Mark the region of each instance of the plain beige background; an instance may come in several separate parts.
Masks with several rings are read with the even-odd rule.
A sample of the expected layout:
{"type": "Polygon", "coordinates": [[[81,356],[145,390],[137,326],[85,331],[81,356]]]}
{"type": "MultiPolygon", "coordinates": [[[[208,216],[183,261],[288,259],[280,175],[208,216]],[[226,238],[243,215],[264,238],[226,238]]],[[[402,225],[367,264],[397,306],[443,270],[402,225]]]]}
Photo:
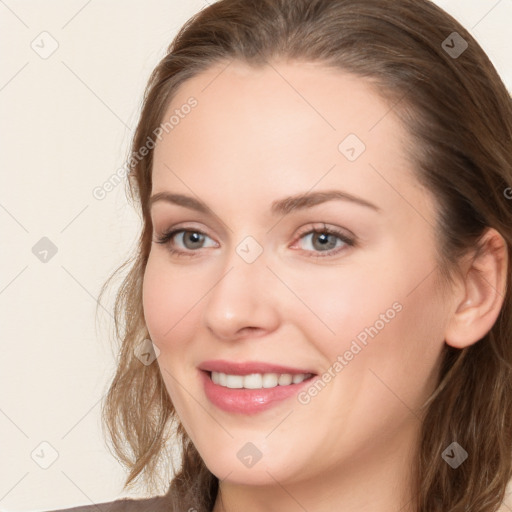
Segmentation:
{"type": "MultiPolygon", "coordinates": [[[[0,224],[2,231],[0,294],[2,348],[0,362],[0,510],[8,512],[49,510],[114,500],[123,496],[147,496],[142,492],[122,492],[124,471],[106,449],[100,427],[100,406],[114,370],[114,356],[109,337],[112,296],[102,304],[97,324],[95,320],[96,297],[103,282],[135,245],[140,221],[126,201],[124,182],[99,199],[92,194],[124,165],[146,80],[179,28],[192,15],[207,5],[206,0],[70,0],[64,1],[0,0],[0,38],[2,61],[0,72],[0,120],[1,148],[0,224]]],[[[465,25],[485,49],[512,92],[511,30],[512,26],[512,0],[438,0],[439,4],[465,25]]]]}

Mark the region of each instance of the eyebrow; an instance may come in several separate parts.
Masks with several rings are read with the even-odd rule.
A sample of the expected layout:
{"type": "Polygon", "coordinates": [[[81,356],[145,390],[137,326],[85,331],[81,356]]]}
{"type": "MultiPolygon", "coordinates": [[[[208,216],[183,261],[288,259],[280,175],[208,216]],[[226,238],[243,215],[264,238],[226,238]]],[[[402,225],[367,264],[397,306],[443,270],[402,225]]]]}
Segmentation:
{"type": "MultiPolygon", "coordinates": [[[[341,200],[369,208],[378,212],[382,210],[378,206],[359,197],[340,190],[328,190],[294,195],[272,202],[271,211],[272,215],[285,215],[293,211],[306,209],[325,202],[333,200],[341,200]]],[[[156,202],[162,201],[195,210],[202,213],[208,214],[211,210],[205,203],[193,197],[169,192],[160,192],[151,196],[149,200],[149,205],[150,209],[156,202]]]]}

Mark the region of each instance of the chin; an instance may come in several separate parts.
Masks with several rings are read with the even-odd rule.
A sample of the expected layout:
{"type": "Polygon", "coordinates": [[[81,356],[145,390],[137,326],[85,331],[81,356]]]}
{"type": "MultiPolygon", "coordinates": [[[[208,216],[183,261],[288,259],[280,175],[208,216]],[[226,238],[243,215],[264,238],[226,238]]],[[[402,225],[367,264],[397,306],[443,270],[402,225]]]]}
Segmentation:
{"type": "MultiPolygon", "coordinates": [[[[281,459],[271,455],[262,454],[261,458],[250,466],[245,464],[238,458],[237,454],[238,450],[232,452],[229,450],[223,450],[223,456],[219,457],[219,452],[208,454],[203,459],[208,469],[220,480],[239,485],[276,485],[276,480],[281,483],[294,478],[294,474],[297,472],[296,457],[289,451],[290,459],[288,460],[281,459]],[[233,456],[228,455],[233,452],[233,456]]],[[[244,451],[239,457],[244,460],[244,451]]],[[[298,472],[303,475],[303,470],[298,472]]]]}

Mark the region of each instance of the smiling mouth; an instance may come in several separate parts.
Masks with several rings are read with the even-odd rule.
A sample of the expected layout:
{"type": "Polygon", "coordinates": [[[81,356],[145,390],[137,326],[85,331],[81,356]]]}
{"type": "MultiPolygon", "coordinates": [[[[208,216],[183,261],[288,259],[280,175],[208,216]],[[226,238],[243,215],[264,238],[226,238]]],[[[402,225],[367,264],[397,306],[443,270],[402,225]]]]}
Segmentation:
{"type": "Polygon", "coordinates": [[[295,385],[311,379],[317,374],[309,373],[300,373],[296,374],[286,373],[255,373],[244,375],[236,375],[213,371],[206,371],[211,381],[215,384],[228,389],[267,389],[295,385]]]}
{"type": "MultiPolygon", "coordinates": [[[[294,369],[290,369],[295,373],[279,373],[273,372],[257,373],[253,365],[252,372],[246,369],[241,370],[240,366],[236,367],[231,366],[232,370],[239,373],[226,373],[210,369],[200,369],[199,374],[202,381],[206,398],[216,407],[231,414],[237,414],[250,415],[262,413],[270,408],[285,404],[296,395],[305,387],[311,385],[311,382],[318,374],[298,372],[294,369]]],[[[278,370],[283,371],[283,366],[278,370]]]]}

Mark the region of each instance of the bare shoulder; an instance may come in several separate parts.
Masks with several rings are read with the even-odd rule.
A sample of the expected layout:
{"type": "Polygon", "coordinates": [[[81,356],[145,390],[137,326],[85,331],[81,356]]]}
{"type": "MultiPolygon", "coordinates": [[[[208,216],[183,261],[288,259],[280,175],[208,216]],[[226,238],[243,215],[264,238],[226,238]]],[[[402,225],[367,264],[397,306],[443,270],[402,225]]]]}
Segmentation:
{"type": "Polygon", "coordinates": [[[44,512],[172,512],[168,497],[164,496],[158,496],[156,497],[141,499],[129,498],[125,498],[113,501],[96,504],[85,505],[71,508],[59,509],[44,512]]]}

